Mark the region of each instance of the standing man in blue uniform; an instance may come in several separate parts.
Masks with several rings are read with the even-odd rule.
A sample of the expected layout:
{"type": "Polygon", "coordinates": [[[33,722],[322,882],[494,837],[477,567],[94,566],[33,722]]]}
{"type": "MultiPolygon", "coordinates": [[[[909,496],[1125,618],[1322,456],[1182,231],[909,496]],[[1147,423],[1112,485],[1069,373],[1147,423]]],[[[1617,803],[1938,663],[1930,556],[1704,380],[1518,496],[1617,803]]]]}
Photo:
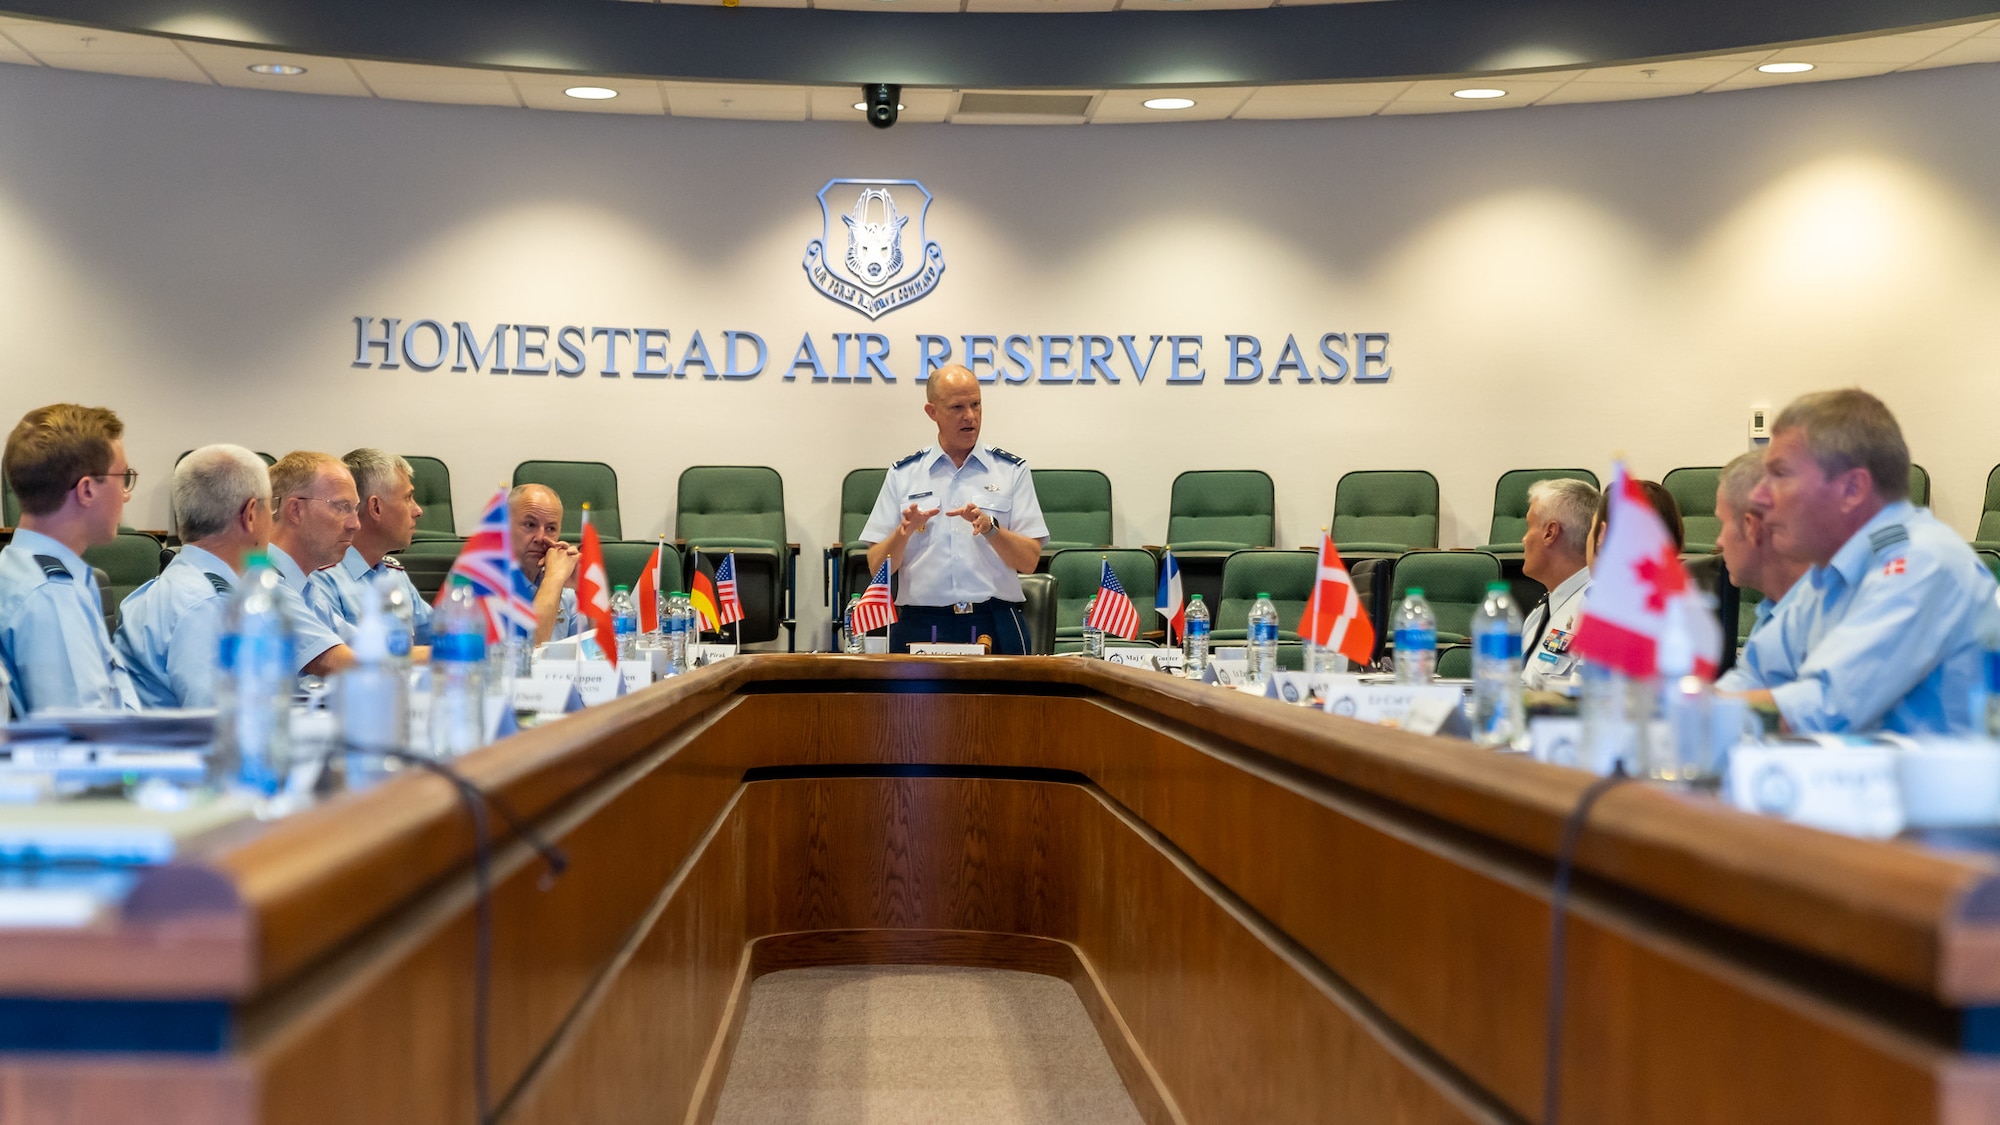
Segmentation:
{"type": "Polygon", "coordinates": [[[16,715],[52,708],[120,709],[138,705],[133,687],[106,631],[99,588],[82,551],[114,540],[138,474],[129,468],[122,441],[123,423],[108,409],[59,403],[29,411],[9,435],[0,462],[21,507],[20,525],[0,556],[0,658],[8,675],[10,704],[16,715]]]}
{"type": "Polygon", "coordinates": [[[362,618],[369,587],[384,575],[402,586],[412,612],[413,646],[429,645],[431,608],[391,553],[409,547],[423,509],[416,502],[411,468],[406,459],[371,448],[353,450],[341,459],[351,475],[359,499],[358,528],[340,561],[309,576],[316,606],[330,613],[336,628],[344,637],[362,618]]]}
{"type": "Polygon", "coordinates": [[[1960,536],[1907,499],[1910,459],[1900,428],[1886,406],[1863,390],[1851,389],[1805,395],[1780,412],[1751,503],[1765,509],[1775,551],[1812,565],[1799,584],[1799,604],[1785,609],[1783,666],[1763,688],[1746,694],[1755,703],[1772,703],[1793,731],[1842,733],[1885,729],[1900,733],[1967,732],[1974,728],[1969,704],[1984,671],[1975,622],[1995,596],[1995,580],[1960,536]]]}
{"type": "Polygon", "coordinates": [[[269,468],[274,523],[267,555],[282,580],[281,592],[293,621],[298,654],[304,662],[304,673],[324,676],[352,665],[354,656],[335,631],[332,612],[309,582],[310,574],[339,562],[359,527],[358,500],[351,474],[340,460],[322,452],[292,451],[269,468]]]}
{"type": "Polygon", "coordinates": [[[888,557],[901,578],[897,598],[899,620],[890,630],[891,652],[906,652],[911,641],[965,642],[988,635],[997,654],[1025,654],[1028,650],[1019,575],[1034,571],[1048,534],[1027,464],[1019,456],[979,442],[983,420],[980,383],[967,368],[953,364],[939,370],[927,381],[925,413],[937,427],[937,442],[892,464],[861,539],[868,544],[871,573],[888,557]]]}
{"type": "Polygon", "coordinates": [[[191,452],[174,467],[172,505],[184,545],[161,574],[137,588],[123,603],[114,643],[129,667],[142,703],[149,707],[215,707],[220,645],[226,612],[247,557],[267,546],[272,524],[269,480],[263,459],[240,445],[212,445],[191,452]]]}

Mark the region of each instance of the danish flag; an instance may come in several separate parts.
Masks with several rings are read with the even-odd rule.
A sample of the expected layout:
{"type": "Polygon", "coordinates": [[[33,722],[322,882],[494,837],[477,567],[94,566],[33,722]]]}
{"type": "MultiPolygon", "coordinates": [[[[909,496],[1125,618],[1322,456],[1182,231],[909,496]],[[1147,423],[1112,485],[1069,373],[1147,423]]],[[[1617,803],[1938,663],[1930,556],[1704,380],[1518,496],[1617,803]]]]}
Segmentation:
{"type": "Polygon", "coordinates": [[[1352,665],[1366,666],[1373,654],[1376,639],[1373,623],[1362,607],[1360,598],[1329,534],[1323,534],[1313,592],[1305,607],[1299,628],[1300,636],[1323,648],[1330,648],[1347,657],[1352,665]]]}

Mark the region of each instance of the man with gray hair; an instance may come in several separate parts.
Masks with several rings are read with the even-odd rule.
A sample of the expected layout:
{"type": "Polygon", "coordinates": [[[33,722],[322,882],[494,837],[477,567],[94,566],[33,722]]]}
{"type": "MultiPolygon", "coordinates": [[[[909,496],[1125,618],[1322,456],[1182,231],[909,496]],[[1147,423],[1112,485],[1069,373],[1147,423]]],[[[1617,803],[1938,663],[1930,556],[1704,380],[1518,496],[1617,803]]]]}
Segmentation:
{"type": "MultiPolygon", "coordinates": [[[[1805,588],[1797,582],[1809,568],[1809,563],[1782,555],[1773,549],[1765,511],[1751,502],[1751,494],[1764,476],[1762,451],[1741,453],[1721,470],[1715,509],[1720,525],[1715,547],[1723,557],[1731,583],[1763,595],[1755,611],[1755,623],[1735,665],[1716,682],[1719,690],[1746,691],[1770,687],[1769,671],[1783,666],[1783,624],[1777,620],[1779,613],[1801,600],[1792,594],[1805,588]]],[[[1735,622],[1724,622],[1725,631],[1734,627],[1735,622]]]]}
{"type": "Polygon", "coordinates": [[[1524,620],[1522,684],[1530,690],[1554,690],[1574,680],[1579,660],[1570,648],[1591,582],[1586,545],[1593,516],[1599,501],[1599,490],[1588,482],[1571,478],[1553,478],[1530,485],[1526,532],[1523,537],[1523,574],[1544,586],[1546,593],[1524,620]]]}
{"type": "Polygon", "coordinates": [[[1966,732],[1975,729],[1969,703],[1982,678],[1982,653],[1975,627],[1995,597],[1995,579],[1955,532],[1908,500],[1910,457],[1899,426],[1885,405],[1859,388],[1803,395],[1778,414],[1764,458],[1764,477],[1751,492],[1750,503],[1765,510],[1774,550],[1812,567],[1798,583],[1798,605],[1785,609],[1781,649],[1767,671],[1766,688],[1746,693],[1751,702],[1773,705],[1793,731],[1845,733],[1885,729],[1899,733],[1966,732]]]}
{"type": "Polygon", "coordinates": [[[251,554],[266,548],[271,528],[270,487],[264,460],[238,445],[211,445],[189,453],[175,468],[171,484],[172,506],[184,546],[161,574],[140,586],[121,603],[121,624],[112,641],[128,665],[141,702],[148,707],[214,707],[223,620],[237,580],[251,554]]]}
{"type": "Polygon", "coordinates": [[[335,626],[345,637],[361,619],[370,587],[383,577],[401,586],[412,613],[412,635],[400,638],[409,646],[429,645],[431,608],[391,553],[409,547],[423,509],[416,501],[411,467],[405,458],[370,448],[352,450],[341,459],[351,475],[359,500],[359,527],[340,562],[312,574],[308,579],[314,604],[332,615],[335,626]]]}

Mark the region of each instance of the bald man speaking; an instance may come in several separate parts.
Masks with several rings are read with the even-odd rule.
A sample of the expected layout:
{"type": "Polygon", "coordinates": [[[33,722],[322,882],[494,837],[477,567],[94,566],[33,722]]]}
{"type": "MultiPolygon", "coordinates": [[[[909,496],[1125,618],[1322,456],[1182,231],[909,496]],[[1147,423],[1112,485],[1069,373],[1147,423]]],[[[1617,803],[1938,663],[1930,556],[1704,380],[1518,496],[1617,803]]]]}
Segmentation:
{"type": "Polygon", "coordinates": [[[968,642],[987,635],[996,654],[1027,653],[1020,575],[1034,571],[1048,534],[1028,467],[1022,457],[979,442],[982,424],[981,385],[964,366],[952,365],[939,369],[927,383],[925,412],[937,428],[937,442],[892,464],[860,540],[869,544],[868,559],[871,574],[888,558],[901,578],[897,596],[899,622],[889,628],[891,652],[907,652],[911,641],[968,642]]]}

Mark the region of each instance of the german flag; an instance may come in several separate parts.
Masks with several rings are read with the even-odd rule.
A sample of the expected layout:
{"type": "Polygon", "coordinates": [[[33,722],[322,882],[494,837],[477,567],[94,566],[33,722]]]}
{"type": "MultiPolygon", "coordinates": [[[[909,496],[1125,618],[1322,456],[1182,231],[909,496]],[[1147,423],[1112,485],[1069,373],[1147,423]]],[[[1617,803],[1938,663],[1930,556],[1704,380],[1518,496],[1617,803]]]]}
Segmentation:
{"type": "Polygon", "coordinates": [[[703,557],[697,548],[695,555],[695,566],[690,585],[690,601],[697,614],[702,632],[718,632],[721,627],[721,617],[718,606],[714,569],[707,559],[703,557]]]}

